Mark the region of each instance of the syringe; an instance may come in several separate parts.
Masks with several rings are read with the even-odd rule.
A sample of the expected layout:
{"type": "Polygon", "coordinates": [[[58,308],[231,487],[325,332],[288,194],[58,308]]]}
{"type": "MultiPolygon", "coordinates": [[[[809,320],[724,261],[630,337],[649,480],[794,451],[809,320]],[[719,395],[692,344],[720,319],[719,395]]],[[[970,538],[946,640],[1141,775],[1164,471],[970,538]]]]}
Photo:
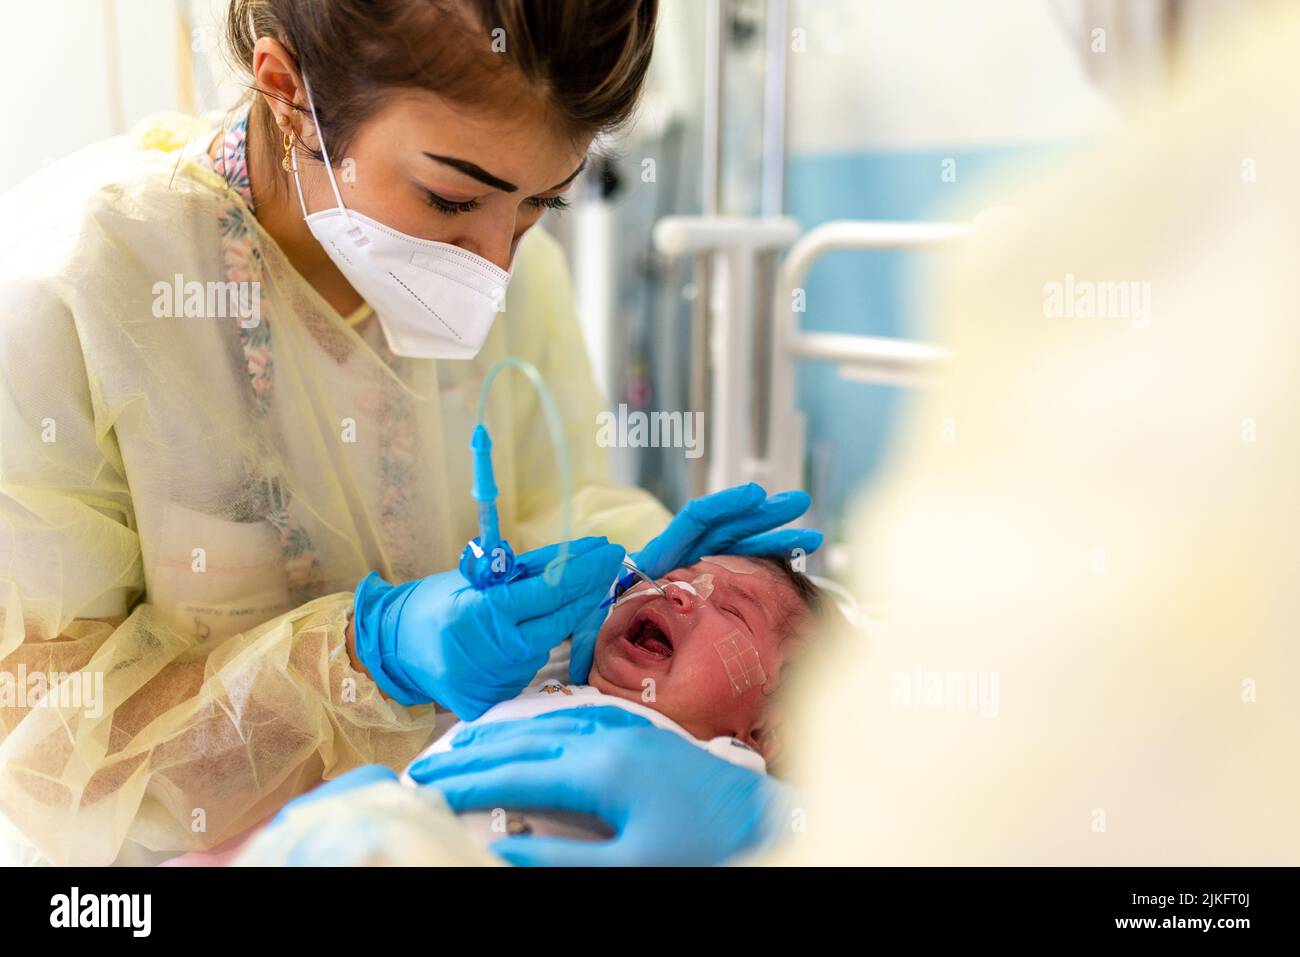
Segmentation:
{"type": "Polygon", "coordinates": [[[491,441],[484,424],[479,423],[473,432],[470,445],[473,461],[473,486],[471,493],[477,504],[480,533],[479,541],[485,551],[489,551],[500,542],[499,522],[496,507],[498,489],[495,483],[491,455],[491,441]]]}
{"type": "Polygon", "coordinates": [[[515,556],[508,542],[501,538],[496,502],[498,494],[491,458],[491,440],[484,424],[480,423],[474,429],[471,440],[473,482],[471,493],[477,505],[480,534],[466,545],[461,557],[460,570],[468,582],[480,590],[508,580],[515,569],[515,556]]]}

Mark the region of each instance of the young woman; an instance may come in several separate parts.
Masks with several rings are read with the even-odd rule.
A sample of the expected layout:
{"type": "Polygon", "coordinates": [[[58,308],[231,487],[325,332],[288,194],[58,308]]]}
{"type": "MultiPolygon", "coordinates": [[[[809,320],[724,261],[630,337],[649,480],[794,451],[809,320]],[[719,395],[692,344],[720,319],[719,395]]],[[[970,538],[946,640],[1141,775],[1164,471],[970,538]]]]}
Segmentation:
{"type": "MultiPolygon", "coordinates": [[[[314,783],[366,762],[400,766],[432,739],[439,721],[469,716],[522,689],[558,643],[575,635],[575,674],[585,678],[594,616],[628,546],[645,542],[668,517],[645,492],[606,485],[593,434],[599,401],[589,373],[560,249],[534,225],[581,173],[592,137],[630,117],[653,49],[656,0],[235,0],[227,21],[233,55],[250,74],[250,97],[220,118],[147,121],[130,136],[84,150],[21,185],[0,203],[0,494],[0,671],[59,684],[41,707],[0,707],[0,809],[48,859],[97,864],[212,846],[258,822],[314,783]],[[502,376],[488,405],[503,526],[523,558],[524,579],[483,592],[467,591],[455,565],[476,524],[470,496],[469,441],[484,373],[506,354],[533,362],[558,395],[575,473],[577,529],[577,540],[558,588],[537,577],[559,532],[560,490],[545,423],[532,388],[502,376]]],[[[770,531],[801,514],[808,500],[747,487],[694,502],[638,558],[653,575],[707,552],[812,550],[816,532],[770,531]]]]}

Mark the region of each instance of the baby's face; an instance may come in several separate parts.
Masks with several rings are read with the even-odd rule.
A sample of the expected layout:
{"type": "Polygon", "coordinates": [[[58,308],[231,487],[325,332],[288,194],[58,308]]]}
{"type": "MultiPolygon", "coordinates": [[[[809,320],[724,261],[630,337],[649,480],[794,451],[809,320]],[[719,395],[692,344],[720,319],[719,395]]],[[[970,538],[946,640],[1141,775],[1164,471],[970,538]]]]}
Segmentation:
{"type": "Polygon", "coordinates": [[[612,610],[597,638],[589,682],[601,692],[645,704],[673,719],[694,736],[703,740],[727,734],[761,750],[765,704],[764,684],[770,694],[782,669],[782,639],[807,611],[792,585],[777,571],[760,562],[734,556],[720,556],[671,572],[658,583],[668,591],[666,597],[643,582],[626,592],[612,610]]]}

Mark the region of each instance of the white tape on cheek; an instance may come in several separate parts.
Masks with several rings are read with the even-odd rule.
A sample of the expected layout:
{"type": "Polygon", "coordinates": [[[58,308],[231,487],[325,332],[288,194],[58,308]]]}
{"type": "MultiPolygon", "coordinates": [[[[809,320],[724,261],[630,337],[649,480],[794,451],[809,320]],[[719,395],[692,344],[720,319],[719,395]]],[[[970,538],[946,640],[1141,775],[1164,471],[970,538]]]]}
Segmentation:
{"type": "Polygon", "coordinates": [[[760,688],[765,684],[767,679],[756,649],[748,638],[740,632],[733,631],[713,645],[723,663],[734,696],[738,696],[756,687],[760,688]]]}

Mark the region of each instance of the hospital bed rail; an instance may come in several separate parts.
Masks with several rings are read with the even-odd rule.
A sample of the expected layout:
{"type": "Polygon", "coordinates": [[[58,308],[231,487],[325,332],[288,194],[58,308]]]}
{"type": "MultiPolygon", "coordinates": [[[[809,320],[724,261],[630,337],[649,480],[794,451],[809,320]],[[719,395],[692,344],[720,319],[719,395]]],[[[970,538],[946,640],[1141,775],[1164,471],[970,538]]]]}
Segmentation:
{"type": "Polygon", "coordinates": [[[655,223],[654,240],[657,250],[668,257],[708,256],[720,273],[709,337],[710,392],[707,490],[712,491],[753,480],[770,488],[802,488],[806,425],[797,405],[796,368],[801,361],[831,361],[846,378],[878,384],[917,386],[949,357],[938,346],[907,339],[804,330],[794,298],[814,264],[826,253],[838,250],[889,251],[939,249],[968,237],[970,227],[956,223],[840,220],[819,225],[800,237],[798,223],[790,217],[668,216],[655,223]],[[763,301],[755,295],[758,257],[788,249],[779,266],[771,293],[770,323],[760,323],[763,301]],[[755,332],[766,326],[768,340],[764,351],[755,332]],[[754,388],[766,369],[766,389],[754,388]]]}
{"type": "Polygon", "coordinates": [[[939,249],[969,237],[970,226],[958,223],[838,220],[813,227],[790,247],[780,266],[773,291],[770,330],[769,378],[765,411],[756,424],[754,454],[743,461],[742,481],[755,481],[773,488],[802,488],[806,435],[804,416],[799,412],[796,391],[796,368],[800,361],[817,360],[834,362],[841,375],[854,381],[912,387],[923,384],[949,357],[947,350],[927,343],[908,339],[810,331],[802,327],[807,313],[794,308],[795,297],[815,263],[827,253],[840,250],[891,251],[939,249]]]}

